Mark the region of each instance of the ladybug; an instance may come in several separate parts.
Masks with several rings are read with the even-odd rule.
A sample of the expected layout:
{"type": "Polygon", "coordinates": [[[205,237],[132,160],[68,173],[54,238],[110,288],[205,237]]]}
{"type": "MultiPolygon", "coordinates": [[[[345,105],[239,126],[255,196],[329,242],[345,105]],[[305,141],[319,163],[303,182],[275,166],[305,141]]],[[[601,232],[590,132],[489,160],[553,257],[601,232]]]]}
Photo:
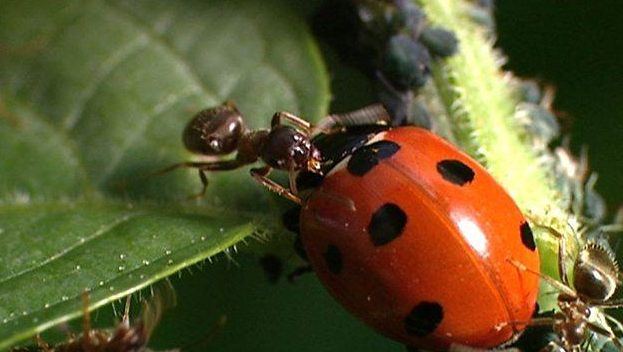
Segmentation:
{"type": "Polygon", "coordinates": [[[275,113],[270,130],[251,131],[245,128],[243,116],[230,102],[222,106],[206,110],[195,117],[186,129],[184,142],[191,151],[207,155],[225,155],[237,151],[235,159],[204,162],[188,162],[175,164],[159,172],[167,172],[179,167],[198,169],[205,191],[208,181],[203,172],[231,170],[261,160],[266,166],[251,170],[251,176],[271,190],[301,205],[298,226],[302,245],[299,252],[308,259],[321,281],[334,298],[354,315],[377,331],[408,346],[436,350],[445,350],[458,346],[489,348],[512,342],[526,327],[511,322],[529,321],[535,309],[539,283],[539,255],[530,226],[513,200],[485,169],[469,156],[431,132],[416,126],[389,128],[390,115],[378,104],[349,113],[328,116],[314,127],[295,115],[284,112],[275,113]],[[289,172],[290,188],[284,187],[267,177],[272,168],[289,172]],[[286,121],[296,127],[284,126],[286,121]]]}
{"type": "Polygon", "coordinates": [[[510,343],[520,335],[525,326],[509,324],[500,329],[501,324],[518,321],[529,321],[535,309],[540,277],[519,269],[508,260],[521,263],[532,272],[540,272],[539,255],[530,226],[513,200],[485,169],[469,156],[431,132],[417,127],[400,127],[354,137],[350,135],[330,135],[315,143],[321,154],[334,156],[322,177],[303,172],[298,179],[301,197],[300,234],[305,251],[313,269],[333,297],[351,313],[380,333],[409,346],[433,350],[446,350],[454,346],[490,348],[510,343]],[[334,145],[341,138],[347,138],[339,148],[334,145]]]}

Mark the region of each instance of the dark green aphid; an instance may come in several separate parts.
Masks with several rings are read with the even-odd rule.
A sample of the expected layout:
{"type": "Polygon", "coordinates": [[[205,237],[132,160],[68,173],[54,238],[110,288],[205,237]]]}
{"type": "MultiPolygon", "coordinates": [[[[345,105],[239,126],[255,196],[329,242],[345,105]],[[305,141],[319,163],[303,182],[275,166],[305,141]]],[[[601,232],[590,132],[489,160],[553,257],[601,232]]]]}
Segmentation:
{"type": "Polygon", "coordinates": [[[545,107],[530,103],[521,103],[520,106],[521,110],[525,112],[525,115],[528,119],[528,128],[533,135],[547,144],[560,136],[561,130],[560,126],[556,117],[552,112],[545,107]]]}
{"type": "Polygon", "coordinates": [[[433,57],[447,57],[455,54],[458,50],[458,40],[454,33],[445,29],[436,27],[426,27],[422,32],[419,39],[421,43],[425,45],[433,57]]]}
{"type": "Polygon", "coordinates": [[[397,89],[404,90],[410,90],[422,87],[430,75],[430,70],[431,58],[426,48],[408,36],[404,35],[396,35],[389,40],[382,64],[383,64],[382,71],[385,76],[397,89]]]}

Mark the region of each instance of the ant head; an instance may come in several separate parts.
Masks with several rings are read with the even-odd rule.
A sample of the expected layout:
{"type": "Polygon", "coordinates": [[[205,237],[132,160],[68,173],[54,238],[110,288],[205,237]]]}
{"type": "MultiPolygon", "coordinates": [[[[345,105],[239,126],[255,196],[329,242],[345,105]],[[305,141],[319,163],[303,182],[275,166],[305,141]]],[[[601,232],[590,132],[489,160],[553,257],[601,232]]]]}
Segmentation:
{"type": "Polygon", "coordinates": [[[617,287],[618,265],[612,253],[604,247],[594,242],[588,242],[581,250],[574,264],[574,273],[573,284],[579,296],[593,300],[606,300],[613,295],[617,287]]]}
{"type": "Polygon", "coordinates": [[[203,110],[198,113],[189,123],[186,127],[183,134],[183,142],[187,149],[195,153],[207,155],[223,155],[228,154],[237,149],[239,140],[246,128],[244,121],[239,111],[232,102],[228,101],[220,106],[203,110]]]}
{"type": "Polygon", "coordinates": [[[272,128],[262,149],[260,155],[265,162],[270,166],[277,169],[297,171],[304,169],[314,172],[319,172],[321,158],[319,150],[312,144],[309,137],[292,127],[283,125],[279,125],[272,128]]]}

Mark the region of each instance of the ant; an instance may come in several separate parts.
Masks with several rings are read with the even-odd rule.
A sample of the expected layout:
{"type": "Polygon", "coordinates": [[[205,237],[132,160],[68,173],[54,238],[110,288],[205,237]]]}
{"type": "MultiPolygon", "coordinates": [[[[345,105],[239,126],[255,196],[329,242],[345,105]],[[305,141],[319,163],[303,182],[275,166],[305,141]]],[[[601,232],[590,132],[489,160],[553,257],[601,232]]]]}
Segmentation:
{"type": "Polygon", "coordinates": [[[376,124],[383,125],[390,121],[389,115],[381,104],[372,105],[349,113],[328,115],[315,125],[293,114],[283,111],[275,113],[272,119],[270,129],[251,130],[247,126],[242,115],[232,101],[226,101],[223,105],[199,111],[186,126],[183,133],[183,143],[190,152],[206,156],[222,156],[237,152],[234,159],[202,162],[183,162],[174,164],[149,175],[147,177],[165,173],[180,168],[188,168],[197,169],[203,186],[200,192],[189,199],[204,197],[209,183],[205,171],[222,171],[233,170],[260,160],[266,165],[249,170],[254,179],[274,192],[292,201],[300,204],[296,183],[296,175],[298,171],[304,170],[321,175],[322,155],[312,142],[313,137],[319,133],[332,133],[348,126],[355,125],[376,124]],[[289,176],[289,188],[284,187],[267,177],[272,169],[287,171],[289,176]],[[284,120],[295,126],[294,127],[283,124],[284,120]]]}
{"type": "Polygon", "coordinates": [[[132,296],[128,296],[125,306],[123,316],[121,321],[112,331],[104,330],[92,329],[89,311],[89,298],[88,291],[84,291],[82,295],[83,309],[83,333],[77,337],[70,333],[68,341],[52,346],[48,345],[38,334],[35,338],[36,346],[21,347],[11,350],[15,352],[131,352],[149,351],[146,346],[151,334],[159,320],[162,309],[162,303],[159,299],[149,304],[144,304],[143,320],[132,326],[129,321],[130,300],[132,296]]]}
{"type": "MultiPolygon", "coordinates": [[[[531,270],[518,261],[509,258],[509,262],[521,270],[538,275],[550,285],[560,291],[557,299],[560,311],[556,313],[551,317],[538,317],[526,322],[515,322],[505,323],[499,327],[510,324],[537,326],[552,326],[555,333],[558,337],[558,341],[552,341],[540,351],[545,352],[561,350],[567,352],[581,352],[581,346],[588,340],[589,333],[593,332],[606,337],[612,342],[618,351],[623,351],[623,345],[614,333],[609,325],[601,326],[589,319],[594,308],[610,309],[623,307],[623,300],[610,300],[616,290],[620,274],[618,264],[613,254],[607,249],[601,245],[591,241],[587,242],[580,250],[573,266],[573,283],[571,287],[568,278],[565,257],[565,237],[555,229],[547,227],[558,240],[558,270],[560,281],[554,279],[531,270]]],[[[608,319],[614,319],[609,316],[604,315],[608,319]]]]}

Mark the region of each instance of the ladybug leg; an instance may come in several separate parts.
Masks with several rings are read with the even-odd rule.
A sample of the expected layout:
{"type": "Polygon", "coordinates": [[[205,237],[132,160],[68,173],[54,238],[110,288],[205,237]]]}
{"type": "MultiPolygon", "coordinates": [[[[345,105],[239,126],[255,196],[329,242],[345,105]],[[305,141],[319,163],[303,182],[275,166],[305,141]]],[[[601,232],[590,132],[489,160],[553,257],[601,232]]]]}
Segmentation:
{"type": "MultiPolygon", "coordinates": [[[[304,245],[302,241],[300,233],[297,232],[294,244],[295,251],[300,258],[309,263],[309,261],[304,245]]],[[[311,265],[302,266],[298,267],[288,274],[288,281],[292,283],[299,277],[305,274],[313,272],[311,265]]],[[[300,213],[300,207],[299,210],[300,213]]]]}
{"type": "Polygon", "coordinates": [[[283,272],[283,263],[281,259],[277,256],[272,254],[267,254],[259,259],[259,263],[263,270],[269,283],[273,284],[277,283],[281,276],[283,272]]]}
{"type": "Polygon", "coordinates": [[[272,180],[267,177],[271,170],[271,166],[266,166],[261,168],[255,168],[250,171],[252,177],[258,181],[258,182],[277,194],[286,198],[298,204],[301,204],[301,198],[295,194],[291,191],[272,180]]]}
{"type": "Polygon", "coordinates": [[[297,278],[305,274],[313,272],[313,269],[311,265],[306,265],[308,266],[302,266],[297,268],[288,274],[287,278],[290,283],[294,283],[297,278]]]}

